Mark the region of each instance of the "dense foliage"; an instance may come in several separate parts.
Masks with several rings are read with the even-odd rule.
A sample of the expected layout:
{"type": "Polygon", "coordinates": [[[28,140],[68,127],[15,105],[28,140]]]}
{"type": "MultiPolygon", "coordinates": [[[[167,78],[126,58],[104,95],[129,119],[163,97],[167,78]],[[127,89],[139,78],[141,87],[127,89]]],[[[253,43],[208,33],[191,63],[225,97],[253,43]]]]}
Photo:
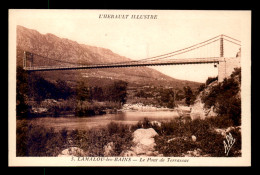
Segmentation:
{"type": "Polygon", "coordinates": [[[187,86],[183,88],[184,91],[185,103],[189,106],[194,103],[195,97],[195,95],[192,90],[189,86],[187,86]]]}
{"type": "MultiPolygon", "coordinates": [[[[223,141],[226,138],[214,131],[214,127],[216,126],[215,119],[198,120],[188,121],[184,122],[178,119],[173,120],[166,122],[162,122],[161,125],[154,123],[147,119],[143,120],[134,125],[125,125],[111,122],[106,126],[102,128],[93,128],[90,130],[68,130],[64,128],[60,130],[56,131],[52,128],[45,128],[41,126],[28,124],[26,121],[20,121],[17,127],[17,156],[56,156],[61,153],[61,151],[72,146],[80,148],[85,151],[85,156],[104,156],[105,148],[106,145],[113,142],[113,151],[111,152],[111,156],[119,156],[124,151],[129,150],[132,145],[133,147],[132,135],[135,130],[139,128],[154,128],[159,135],[155,137],[155,141],[156,145],[155,149],[165,156],[186,156],[188,151],[200,150],[199,156],[224,157],[225,155],[223,141]],[[192,141],[192,136],[196,136],[196,141],[192,141]]],[[[229,131],[236,140],[228,156],[241,156],[241,133],[238,128],[229,131]]]]}
{"type": "Polygon", "coordinates": [[[132,143],[132,136],[130,131],[129,126],[120,124],[112,123],[108,124],[105,128],[96,128],[89,130],[73,130],[71,131],[64,129],[56,131],[52,128],[45,128],[41,126],[28,124],[25,122],[21,122],[17,127],[17,157],[26,156],[56,156],[61,153],[61,151],[67,148],[72,146],[76,146],[82,149],[89,156],[104,156],[104,146],[113,141],[114,149],[111,156],[118,156],[124,150],[129,149],[132,143]]]}
{"type": "Polygon", "coordinates": [[[202,100],[205,105],[206,108],[211,108],[211,106],[214,106],[219,116],[222,117],[226,116],[228,119],[232,120],[234,125],[240,125],[241,123],[241,99],[239,94],[240,90],[241,80],[241,69],[239,68],[235,69],[230,78],[228,78],[224,79],[224,81],[215,86],[213,86],[209,93],[205,93],[202,97],[202,100]]]}
{"type": "Polygon", "coordinates": [[[107,108],[112,108],[110,109],[119,108],[126,102],[127,94],[127,83],[123,81],[117,81],[113,82],[110,86],[104,87],[92,87],[88,86],[87,82],[79,81],[77,86],[74,88],[70,87],[66,82],[59,79],[57,81],[51,82],[34,73],[29,73],[23,70],[22,67],[18,67],[17,70],[17,116],[27,117],[32,115],[32,107],[39,107],[48,108],[48,115],[52,116],[58,116],[59,113],[71,111],[77,115],[95,115],[95,113],[101,114],[100,113],[107,108]],[[50,99],[59,100],[60,102],[54,101],[53,103],[50,99]],[[49,99],[49,103],[45,101],[49,99]],[[97,103],[99,102],[105,102],[103,103],[97,103]],[[108,102],[110,103],[108,106],[108,102]]]}
{"type": "MultiPolygon", "coordinates": [[[[162,122],[161,126],[146,119],[137,123],[133,128],[135,129],[142,128],[154,128],[159,135],[155,138],[156,145],[156,149],[165,156],[185,156],[186,152],[201,149],[200,156],[223,157],[227,155],[224,152],[223,142],[224,138],[221,134],[215,132],[213,128],[218,127],[220,123],[215,121],[220,119],[214,118],[203,120],[198,119],[191,121],[192,120],[183,121],[177,118],[168,122],[162,122]],[[196,136],[196,141],[194,142],[191,138],[192,136],[196,136]]],[[[234,138],[237,138],[235,143],[230,151],[229,156],[241,156],[240,152],[241,148],[241,132],[237,129],[235,129],[230,132],[234,138]]]]}
{"type": "Polygon", "coordinates": [[[217,78],[219,77],[210,77],[207,79],[205,84],[208,85],[213,82],[219,79],[217,78]]]}

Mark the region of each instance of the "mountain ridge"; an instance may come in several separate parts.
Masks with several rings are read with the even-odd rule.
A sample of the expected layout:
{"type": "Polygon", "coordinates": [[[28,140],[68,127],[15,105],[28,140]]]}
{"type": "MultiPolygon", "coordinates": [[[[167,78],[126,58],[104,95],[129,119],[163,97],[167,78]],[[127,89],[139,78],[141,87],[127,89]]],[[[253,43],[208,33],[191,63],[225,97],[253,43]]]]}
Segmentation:
{"type": "MultiPolygon", "coordinates": [[[[108,49],[95,46],[91,46],[86,44],[81,44],[76,41],[71,40],[66,38],[61,38],[55,35],[50,33],[42,34],[36,30],[27,28],[22,26],[17,26],[17,65],[22,65],[23,50],[35,53],[42,56],[60,60],[65,61],[74,62],[78,62],[86,64],[94,64],[132,61],[131,59],[120,55],[108,49]]],[[[58,78],[73,82],[79,79],[85,78],[86,82],[89,77],[95,78],[93,77],[104,79],[103,76],[111,80],[120,79],[128,82],[131,84],[163,86],[173,86],[178,87],[187,86],[196,87],[200,85],[200,83],[189,81],[183,80],[179,80],[168,76],[156,70],[152,69],[148,67],[131,67],[129,68],[121,68],[99,69],[87,70],[67,71],[63,71],[47,72],[37,73],[42,75],[46,78],[53,81],[58,78]]]]}

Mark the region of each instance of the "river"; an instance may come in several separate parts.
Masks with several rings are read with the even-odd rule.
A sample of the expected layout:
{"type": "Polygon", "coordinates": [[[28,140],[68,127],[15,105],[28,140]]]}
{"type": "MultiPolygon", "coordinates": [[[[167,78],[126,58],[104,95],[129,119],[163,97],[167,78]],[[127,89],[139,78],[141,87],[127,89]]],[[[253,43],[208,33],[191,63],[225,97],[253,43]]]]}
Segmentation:
{"type": "Polygon", "coordinates": [[[178,117],[178,113],[174,110],[158,110],[156,111],[125,111],[114,114],[108,114],[89,117],[72,117],[74,116],[68,117],[56,117],[58,118],[50,117],[43,117],[31,119],[28,122],[32,123],[34,125],[39,125],[47,127],[52,127],[56,130],[59,130],[65,128],[69,130],[78,129],[82,130],[94,128],[92,127],[104,127],[102,126],[109,124],[107,123],[113,122],[125,124],[134,124],[138,123],[138,121],[145,119],[143,118],[147,118],[151,121],[166,121],[176,118],[174,117],[178,117]]]}

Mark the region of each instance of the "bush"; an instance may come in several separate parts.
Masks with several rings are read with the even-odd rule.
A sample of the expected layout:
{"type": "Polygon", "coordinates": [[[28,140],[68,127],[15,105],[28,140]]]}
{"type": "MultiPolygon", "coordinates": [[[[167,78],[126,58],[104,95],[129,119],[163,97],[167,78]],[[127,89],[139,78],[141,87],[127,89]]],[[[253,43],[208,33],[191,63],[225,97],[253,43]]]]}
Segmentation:
{"type": "Polygon", "coordinates": [[[215,107],[216,111],[219,116],[228,116],[228,119],[230,119],[233,121],[233,125],[237,126],[241,124],[241,100],[240,95],[237,94],[240,92],[241,76],[241,69],[235,69],[230,78],[226,79],[221,83],[213,87],[212,88],[208,94],[204,94],[202,97],[202,102],[206,105],[203,107],[210,108],[213,106],[215,107]]]}
{"type": "Polygon", "coordinates": [[[234,157],[241,156],[241,150],[242,146],[241,137],[241,131],[240,133],[239,128],[237,128],[235,129],[230,131],[231,134],[234,139],[235,137],[235,142],[231,149],[230,149],[229,153],[229,157],[234,157]]]}
{"type": "Polygon", "coordinates": [[[160,153],[167,157],[173,156],[174,157],[178,157],[183,156],[183,153],[185,153],[190,150],[197,148],[196,144],[190,140],[186,140],[183,138],[178,138],[173,141],[169,142],[170,137],[157,137],[155,138],[156,146],[156,150],[159,150],[160,153]]]}
{"type": "MultiPolygon", "coordinates": [[[[224,152],[224,147],[223,142],[225,138],[221,135],[215,132],[214,129],[217,125],[223,125],[224,120],[218,118],[202,120],[198,119],[197,120],[189,121],[184,122],[178,119],[176,119],[166,122],[162,122],[160,126],[154,124],[146,118],[142,121],[140,121],[131,128],[134,130],[140,128],[154,128],[159,135],[155,137],[156,147],[155,147],[159,152],[165,156],[184,156],[188,151],[192,151],[196,149],[202,149],[201,156],[205,155],[215,157],[222,157],[226,156],[224,152]],[[193,142],[191,138],[192,135],[196,136],[196,142],[193,142]],[[215,121],[220,123],[214,123],[215,121]]],[[[239,150],[241,150],[241,136],[240,132],[236,131],[232,131],[233,136],[238,139],[232,149],[229,156],[239,156],[239,150]]],[[[229,120],[226,125],[229,126],[228,122],[231,120],[229,120]]]]}
{"type": "Polygon", "coordinates": [[[88,155],[86,156],[104,156],[104,146],[113,141],[114,149],[111,156],[119,156],[122,151],[125,150],[131,146],[132,142],[132,134],[131,134],[129,126],[115,123],[111,122],[104,128],[94,128],[90,130],[86,131],[80,131],[76,130],[71,133],[70,137],[73,138],[73,143],[78,147],[86,151],[88,155]]]}
{"type": "Polygon", "coordinates": [[[195,95],[193,93],[192,89],[188,86],[183,88],[184,89],[185,99],[185,103],[189,106],[194,103],[195,99],[195,95]]]}
{"type": "Polygon", "coordinates": [[[213,82],[219,79],[217,78],[219,77],[209,77],[206,81],[206,85],[208,85],[213,82]]]}
{"type": "Polygon", "coordinates": [[[48,129],[41,126],[36,126],[28,125],[24,122],[21,122],[23,123],[18,126],[17,127],[17,131],[16,135],[17,143],[16,147],[17,149],[17,153],[16,153],[18,157],[23,156],[57,156],[62,149],[64,144],[66,143],[66,137],[64,137],[64,131],[60,132],[55,132],[53,128],[48,129]]]}
{"type": "Polygon", "coordinates": [[[206,121],[212,126],[210,127],[221,128],[226,128],[234,125],[234,122],[233,121],[229,116],[225,115],[223,116],[218,116],[204,119],[206,120],[204,121],[206,121]]]}
{"type": "Polygon", "coordinates": [[[90,130],[75,130],[69,131],[64,128],[64,129],[55,132],[53,128],[48,129],[40,126],[36,126],[28,125],[27,122],[21,122],[17,128],[17,156],[57,156],[62,150],[72,146],[75,146],[82,149],[86,152],[87,156],[104,156],[104,146],[113,141],[114,149],[111,156],[119,156],[122,151],[130,148],[132,144],[132,133],[129,126],[120,124],[112,123],[108,124],[106,128],[94,128],[90,130]]]}

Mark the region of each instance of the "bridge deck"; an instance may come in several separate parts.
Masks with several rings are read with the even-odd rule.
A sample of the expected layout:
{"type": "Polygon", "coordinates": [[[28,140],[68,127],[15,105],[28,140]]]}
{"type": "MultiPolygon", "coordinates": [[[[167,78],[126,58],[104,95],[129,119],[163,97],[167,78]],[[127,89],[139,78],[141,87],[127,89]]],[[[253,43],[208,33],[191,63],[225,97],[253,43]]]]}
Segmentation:
{"type": "Polygon", "coordinates": [[[23,68],[28,71],[45,71],[64,70],[68,70],[87,69],[92,69],[111,68],[130,67],[149,66],[171,65],[190,64],[205,64],[214,63],[218,63],[224,59],[219,57],[215,57],[213,58],[202,58],[182,59],[178,59],[167,61],[158,61],[140,62],[136,61],[123,63],[118,63],[98,64],[89,65],[65,66],[44,66],[36,67],[38,66],[28,67],[23,68]]]}

